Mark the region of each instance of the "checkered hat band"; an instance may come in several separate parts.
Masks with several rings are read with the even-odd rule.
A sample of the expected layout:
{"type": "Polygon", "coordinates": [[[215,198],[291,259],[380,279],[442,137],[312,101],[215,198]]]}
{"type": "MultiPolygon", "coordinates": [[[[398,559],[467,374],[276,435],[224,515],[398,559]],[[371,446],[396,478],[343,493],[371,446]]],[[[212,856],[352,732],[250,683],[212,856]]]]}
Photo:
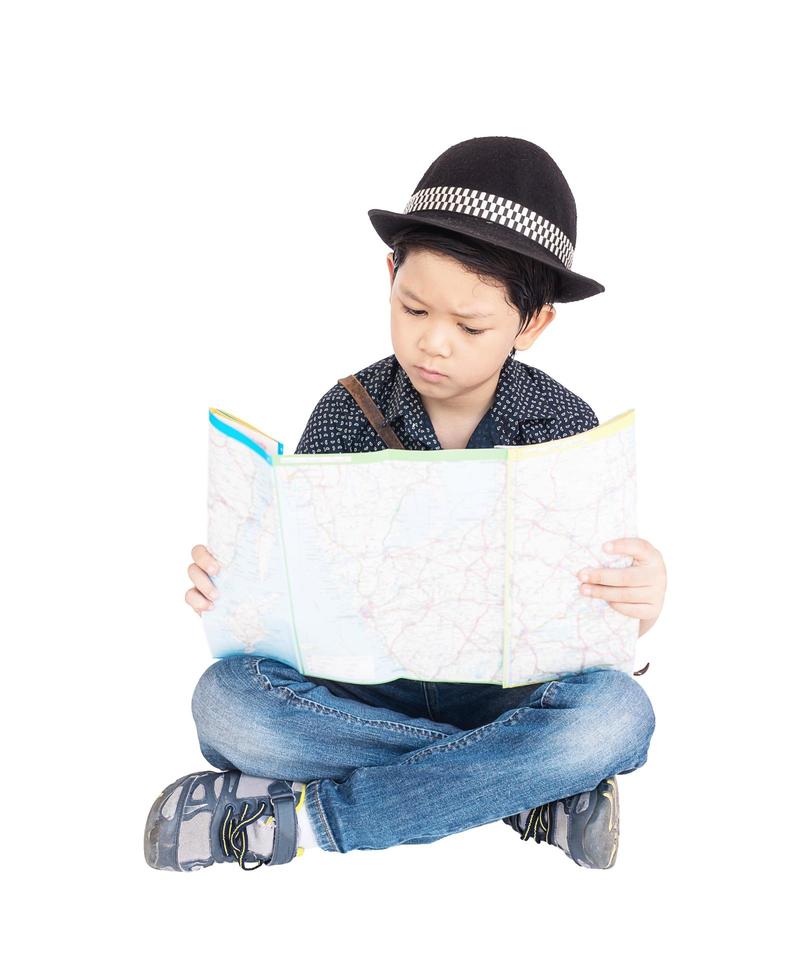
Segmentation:
{"type": "Polygon", "coordinates": [[[405,214],[415,211],[434,210],[443,210],[468,214],[503,225],[530,238],[550,251],[570,270],[575,250],[569,238],[554,224],[523,205],[493,194],[468,188],[438,186],[421,189],[410,197],[404,209],[405,214]]]}

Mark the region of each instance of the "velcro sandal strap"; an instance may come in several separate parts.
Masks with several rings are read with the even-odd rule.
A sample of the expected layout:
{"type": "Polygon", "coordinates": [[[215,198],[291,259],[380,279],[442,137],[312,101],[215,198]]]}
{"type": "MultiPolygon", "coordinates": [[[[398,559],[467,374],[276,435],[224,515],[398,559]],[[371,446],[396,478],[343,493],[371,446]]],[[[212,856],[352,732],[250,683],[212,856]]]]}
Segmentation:
{"type": "Polygon", "coordinates": [[[297,832],[298,824],[295,809],[295,795],[291,786],[283,780],[276,780],[271,783],[268,790],[268,794],[274,808],[274,814],[275,826],[272,853],[265,864],[280,864],[290,862],[297,854],[297,832]]]}

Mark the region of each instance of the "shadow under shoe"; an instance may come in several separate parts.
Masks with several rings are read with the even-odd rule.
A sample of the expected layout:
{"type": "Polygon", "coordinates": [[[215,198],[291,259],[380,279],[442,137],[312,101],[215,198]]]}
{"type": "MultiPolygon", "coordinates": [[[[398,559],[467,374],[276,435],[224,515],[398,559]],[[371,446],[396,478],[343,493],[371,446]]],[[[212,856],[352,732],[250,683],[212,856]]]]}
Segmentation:
{"type": "Polygon", "coordinates": [[[254,870],[264,865],[288,863],[304,849],[297,846],[298,828],[296,809],[304,805],[304,785],[297,805],[292,784],[284,780],[250,777],[236,770],[220,771],[211,770],[191,773],[170,784],[157,797],[150,809],[144,830],[144,853],[148,865],[159,870],[192,871],[218,863],[236,862],[245,870],[254,870]],[[272,844],[267,853],[256,852],[248,846],[248,829],[258,821],[272,825],[272,844]]]}
{"type": "Polygon", "coordinates": [[[617,855],[619,836],[619,799],[616,778],[612,776],[601,781],[594,790],[582,792],[558,801],[553,801],[502,819],[526,840],[531,838],[538,842],[546,842],[559,847],[580,866],[597,869],[606,869],[613,866],[617,855]]]}

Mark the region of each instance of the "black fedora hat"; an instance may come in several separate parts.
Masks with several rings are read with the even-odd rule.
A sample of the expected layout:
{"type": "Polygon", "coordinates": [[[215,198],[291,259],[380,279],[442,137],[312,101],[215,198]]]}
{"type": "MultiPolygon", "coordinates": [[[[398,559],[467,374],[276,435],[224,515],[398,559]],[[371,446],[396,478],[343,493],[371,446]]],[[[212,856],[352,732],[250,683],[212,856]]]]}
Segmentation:
{"type": "Polygon", "coordinates": [[[454,144],[433,161],[415,188],[402,213],[374,209],[367,212],[379,237],[391,247],[392,236],[403,228],[417,224],[437,227],[522,253],[556,270],[560,281],[557,302],[577,301],[604,291],[604,286],[592,279],[570,271],[576,243],[577,212],[573,195],[561,170],[545,150],[533,143],[514,137],[478,137],[454,144]]]}

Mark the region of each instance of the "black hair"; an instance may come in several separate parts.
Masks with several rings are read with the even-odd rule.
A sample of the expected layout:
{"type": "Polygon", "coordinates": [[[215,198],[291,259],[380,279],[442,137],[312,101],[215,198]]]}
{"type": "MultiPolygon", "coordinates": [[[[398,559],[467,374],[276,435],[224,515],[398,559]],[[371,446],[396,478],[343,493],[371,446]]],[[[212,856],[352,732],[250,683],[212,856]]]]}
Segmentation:
{"type": "MultiPolygon", "coordinates": [[[[516,337],[521,333],[534,314],[546,304],[554,304],[559,288],[559,274],[550,267],[526,255],[451,231],[413,224],[402,229],[393,236],[390,243],[394,254],[394,277],[410,250],[419,248],[450,256],[461,264],[468,272],[477,273],[483,280],[494,280],[505,288],[509,304],[518,311],[520,318],[516,337]]],[[[512,348],[508,356],[513,357],[517,348],[512,348]]]]}

